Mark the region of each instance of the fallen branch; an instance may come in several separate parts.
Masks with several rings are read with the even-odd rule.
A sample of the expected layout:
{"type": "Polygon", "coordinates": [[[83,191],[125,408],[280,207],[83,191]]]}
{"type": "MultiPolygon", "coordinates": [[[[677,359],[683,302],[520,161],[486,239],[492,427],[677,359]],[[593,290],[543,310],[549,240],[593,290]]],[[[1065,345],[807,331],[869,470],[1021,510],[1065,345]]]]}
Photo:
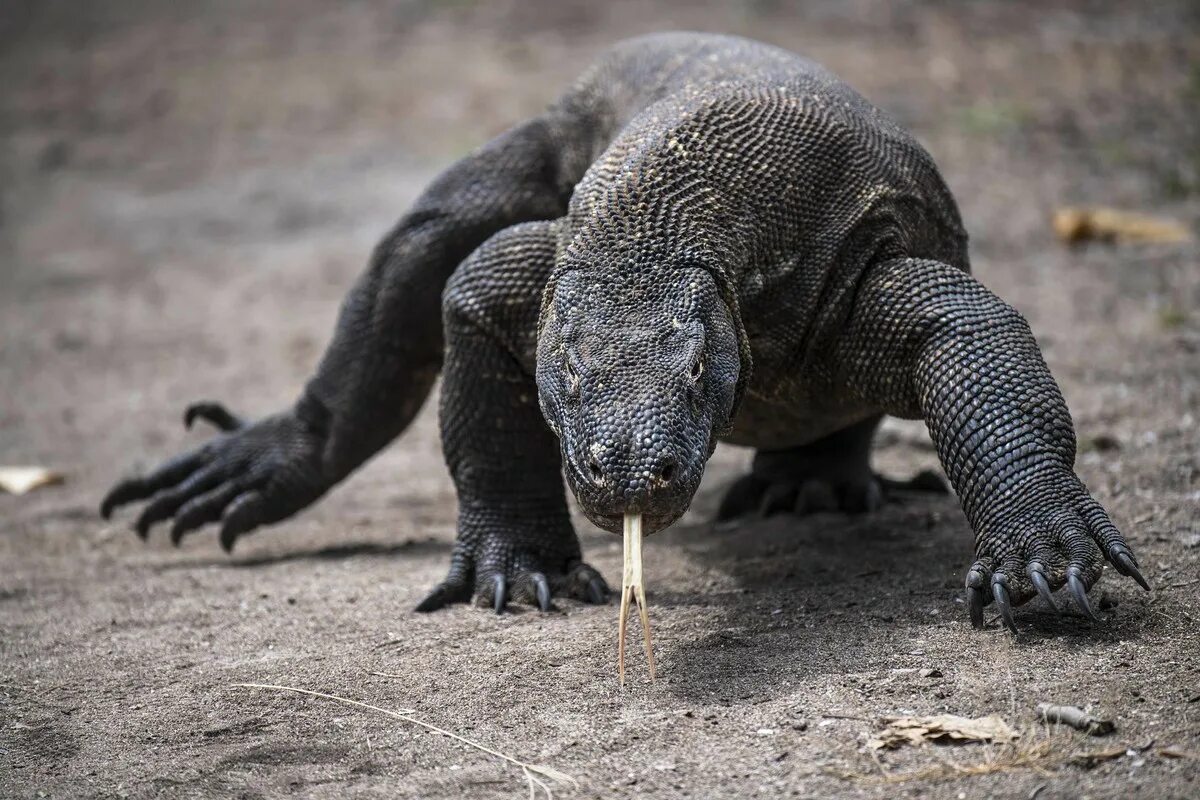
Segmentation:
{"type": "Polygon", "coordinates": [[[1038,719],[1048,723],[1062,723],[1093,736],[1104,736],[1112,733],[1115,729],[1114,723],[1110,720],[1104,720],[1088,713],[1077,707],[1042,703],[1037,706],[1036,710],[1038,719]]]}
{"type": "Polygon", "coordinates": [[[554,794],[546,780],[577,788],[579,783],[571,776],[552,768],[525,762],[427,722],[414,717],[415,711],[406,709],[400,710],[391,710],[354,700],[330,694],[290,686],[247,683],[239,683],[232,686],[240,688],[252,688],[291,692],[335,701],[343,704],[375,711],[419,726],[456,740],[471,747],[520,767],[524,776],[528,783],[531,797],[539,790],[545,794],[547,800],[552,800],[554,794]]]}
{"type": "Polygon", "coordinates": [[[1052,224],[1056,233],[1063,242],[1073,245],[1088,241],[1099,241],[1109,243],[1180,243],[1192,240],[1191,232],[1184,226],[1174,221],[1109,208],[1089,207],[1085,208],[1065,208],[1057,210],[1052,217],[1052,224]]]}

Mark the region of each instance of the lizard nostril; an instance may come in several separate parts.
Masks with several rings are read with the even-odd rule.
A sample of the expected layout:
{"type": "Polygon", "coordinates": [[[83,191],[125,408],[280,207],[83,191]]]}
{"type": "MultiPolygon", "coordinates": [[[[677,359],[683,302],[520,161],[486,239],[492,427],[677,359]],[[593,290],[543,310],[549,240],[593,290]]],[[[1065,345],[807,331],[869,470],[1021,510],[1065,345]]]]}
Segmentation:
{"type": "Polygon", "coordinates": [[[587,467],[592,479],[595,483],[600,484],[603,482],[603,471],[601,466],[595,457],[590,457],[587,461],[587,467]]]}
{"type": "Polygon", "coordinates": [[[668,462],[659,469],[658,476],[662,483],[670,483],[676,475],[676,466],[674,462],[668,462]]]}

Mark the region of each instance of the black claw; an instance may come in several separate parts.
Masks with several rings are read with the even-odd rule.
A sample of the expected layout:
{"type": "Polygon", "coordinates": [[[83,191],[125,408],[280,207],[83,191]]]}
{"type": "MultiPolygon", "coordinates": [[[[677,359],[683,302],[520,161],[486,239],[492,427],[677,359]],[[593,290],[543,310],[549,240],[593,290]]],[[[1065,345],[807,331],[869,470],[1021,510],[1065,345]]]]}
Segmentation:
{"type": "Polygon", "coordinates": [[[794,496],[792,507],[798,514],[807,514],[825,511],[834,511],[838,509],[838,499],[833,488],[828,482],[820,480],[810,480],[805,482],[794,496]]]}
{"type": "Polygon", "coordinates": [[[730,520],[747,514],[757,509],[768,486],[766,481],[752,474],[748,474],[741,477],[728,489],[720,505],[717,515],[717,522],[730,520]]]}
{"type": "Polygon", "coordinates": [[[863,500],[864,510],[868,512],[872,512],[882,508],[886,501],[883,488],[879,481],[872,479],[867,486],[863,500]]]}
{"type": "Polygon", "coordinates": [[[979,629],[984,629],[984,618],[983,613],[984,603],[982,590],[972,586],[967,586],[967,598],[971,621],[974,628],[979,629]]]}
{"type": "Polygon", "coordinates": [[[190,429],[197,418],[205,420],[224,432],[231,432],[243,427],[243,422],[235,415],[230,412],[220,403],[205,401],[190,404],[186,409],[184,415],[184,423],[186,428],[190,429]]]}
{"type": "Polygon", "coordinates": [[[434,588],[427,597],[420,602],[415,610],[421,613],[427,613],[435,611],[455,603],[467,602],[471,599],[472,593],[471,585],[461,580],[461,576],[452,575],[445,581],[434,588]]]}
{"type": "Polygon", "coordinates": [[[588,593],[590,602],[597,605],[606,604],[609,599],[609,593],[602,579],[598,577],[593,577],[588,584],[588,593]]]}
{"type": "Polygon", "coordinates": [[[444,586],[438,586],[416,606],[415,611],[422,613],[427,613],[438,610],[449,604],[448,592],[444,586]]]}
{"type": "Polygon", "coordinates": [[[535,588],[538,605],[541,611],[546,612],[550,610],[551,592],[547,578],[541,573],[536,573],[531,577],[535,588]]]}
{"type": "Polygon", "coordinates": [[[223,550],[228,554],[232,554],[234,548],[237,540],[240,536],[254,528],[256,524],[252,519],[246,518],[240,519],[230,519],[223,526],[220,533],[220,544],[223,550]]]}
{"type": "Polygon", "coordinates": [[[159,491],[173,487],[189,478],[193,473],[204,465],[207,457],[203,448],[176,457],[163,464],[149,475],[125,479],[112,488],[102,501],[100,511],[102,516],[107,519],[117,507],[150,497],[159,491]]]}
{"type": "Polygon", "coordinates": [[[1118,549],[1114,548],[1110,558],[1118,570],[1123,574],[1132,578],[1146,591],[1150,591],[1151,588],[1149,584],[1140,572],[1129,552],[1123,549],[1118,549]]]}
{"type": "Polygon", "coordinates": [[[138,536],[143,540],[147,539],[151,529],[160,522],[171,517],[180,504],[177,498],[168,495],[160,497],[146,506],[137,519],[134,526],[138,536]]]}
{"type": "Polygon", "coordinates": [[[1039,565],[1035,569],[1035,565],[1030,565],[1028,573],[1031,580],[1040,597],[1055,611],[1061,613],[1054,599],[1047,580],[1039,565]]]}
{"type": "Polygon", "coordinates": [[[198,498],[191,501],[179,510],[175,516],[171,528],[170,535],[171,543],[176,547],[180,546],[181,542],[185,535],[207,522],[215,521],[220,518],[222,508],[214,505],[205,505],[202,498],[198,498]]]}
{"type": "Polygon", "coordinates": [[[137,536],[143,541],[147,541],[151,524],[146,518],[143,512],[134,525],[134,530],[137,536]]]}
{"type": "Polygon", "coordinates": [[[110,491],[102,501],[100,508],[100,513],[103,519],[109,520],[115,508],[133,499],[137,499],[143,495],[140,479],[130,479],[120,483],[110,491]]]}
{"type": "Polygon", "coordinates": [[[493,576],[493,604],[494,610],[497,615],[502,614],[506,605],[506,580],[503,574],[497,574],[493,576]]]}
{"type": "Polygon", "coordinates": [[[224,511],[220,539],[220,544],[226,553],[232,553],[236,541],[240,536],[253,530],[268,519],[264,515],[265,501],[257,491],[248,491],[235,498],[224,511]]]}
{"type": "Polygon", "coordinates": [[[777,514],[793,511],[796,507],[797,503],[798,488],[792,485],[776,484],[768,488],[761,502],[759,509],[759,517],[768,518],[777,514]]]}
{"type": "Polygon", "coordinates": [[[1017,634],[1018,632],[1013,615],[1013,611],[1010,599],[1007,590],[1006,586],[1002,581],[993,580],[992,586],[992,590],[995,601],[1000,612],[1002,621],[1005,627],[1009,629],[1013,634],[1017,634]]]}
{"type": "Polygon", "coordinates": [[[1100,618],[1096,615],[1091,606],[1086,593],[1086,589],[1077,571],[1071,570],[1068,575],[1068,587],[1076,603],[1082,612],[1088,617],[1094,621],[1101,622],[1100,618]]]}

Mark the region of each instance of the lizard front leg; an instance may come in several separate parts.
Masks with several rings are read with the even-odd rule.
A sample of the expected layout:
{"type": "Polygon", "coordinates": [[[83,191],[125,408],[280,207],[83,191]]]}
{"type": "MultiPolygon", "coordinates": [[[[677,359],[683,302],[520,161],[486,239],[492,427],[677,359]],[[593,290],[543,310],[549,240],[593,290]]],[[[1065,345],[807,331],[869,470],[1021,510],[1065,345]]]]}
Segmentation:
{"type": "Polygon", "coordinates": [[[1076,440],[1068,409],[1024,318],[965,272],[934,261],[899,259],[874,265],[863,279],[847,325],[836,344],[838,381],[865,400],[897,416],[924,417],[945,470],[974,529],[977,558],[966,577],[969,610],[976,628],[983,625],[983,606],[995,600],[1005,626],[1016,631],[1012,608],[1039,593],[1053,606],[1051,592],[1065,584],[1083,613],[1095,618],[1085,592],[1100,578],[1105,560],[1149,590],[1126,540],[1074,472],[1076,440]]]}
{"type": "Polygon", "coordinates": [[[444,454],[459,496],[458,536],[448,576],[417,608],[428,612],[474,596],[500,613],[510,599],[549,609],[553,592],[561,592],[592,603],[606,603],[609,591],[601,575],[582,561],[579,543],[567,511],[558,444],[539,409],[534,375],[537,323],[542,290],[554,264],[556,224],[540,222],[514,226],[493,237],[463,263],[447,286],[442,305],[447,352],[439,412],[444,454]]]}

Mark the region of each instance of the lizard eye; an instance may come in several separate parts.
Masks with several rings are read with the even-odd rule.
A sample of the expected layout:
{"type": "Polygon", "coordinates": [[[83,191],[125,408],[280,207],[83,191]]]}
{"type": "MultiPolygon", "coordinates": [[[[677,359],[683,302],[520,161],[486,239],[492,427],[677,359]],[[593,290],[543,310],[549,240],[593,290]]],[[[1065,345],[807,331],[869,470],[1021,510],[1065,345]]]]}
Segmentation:
{"type": "Polygon", "coordinates": [[[702,375],[704,370],[704,363],[702,358],[698,358],[693,364],[690,371],[690,376],[693,381],[698,381],[702,375]]]}

